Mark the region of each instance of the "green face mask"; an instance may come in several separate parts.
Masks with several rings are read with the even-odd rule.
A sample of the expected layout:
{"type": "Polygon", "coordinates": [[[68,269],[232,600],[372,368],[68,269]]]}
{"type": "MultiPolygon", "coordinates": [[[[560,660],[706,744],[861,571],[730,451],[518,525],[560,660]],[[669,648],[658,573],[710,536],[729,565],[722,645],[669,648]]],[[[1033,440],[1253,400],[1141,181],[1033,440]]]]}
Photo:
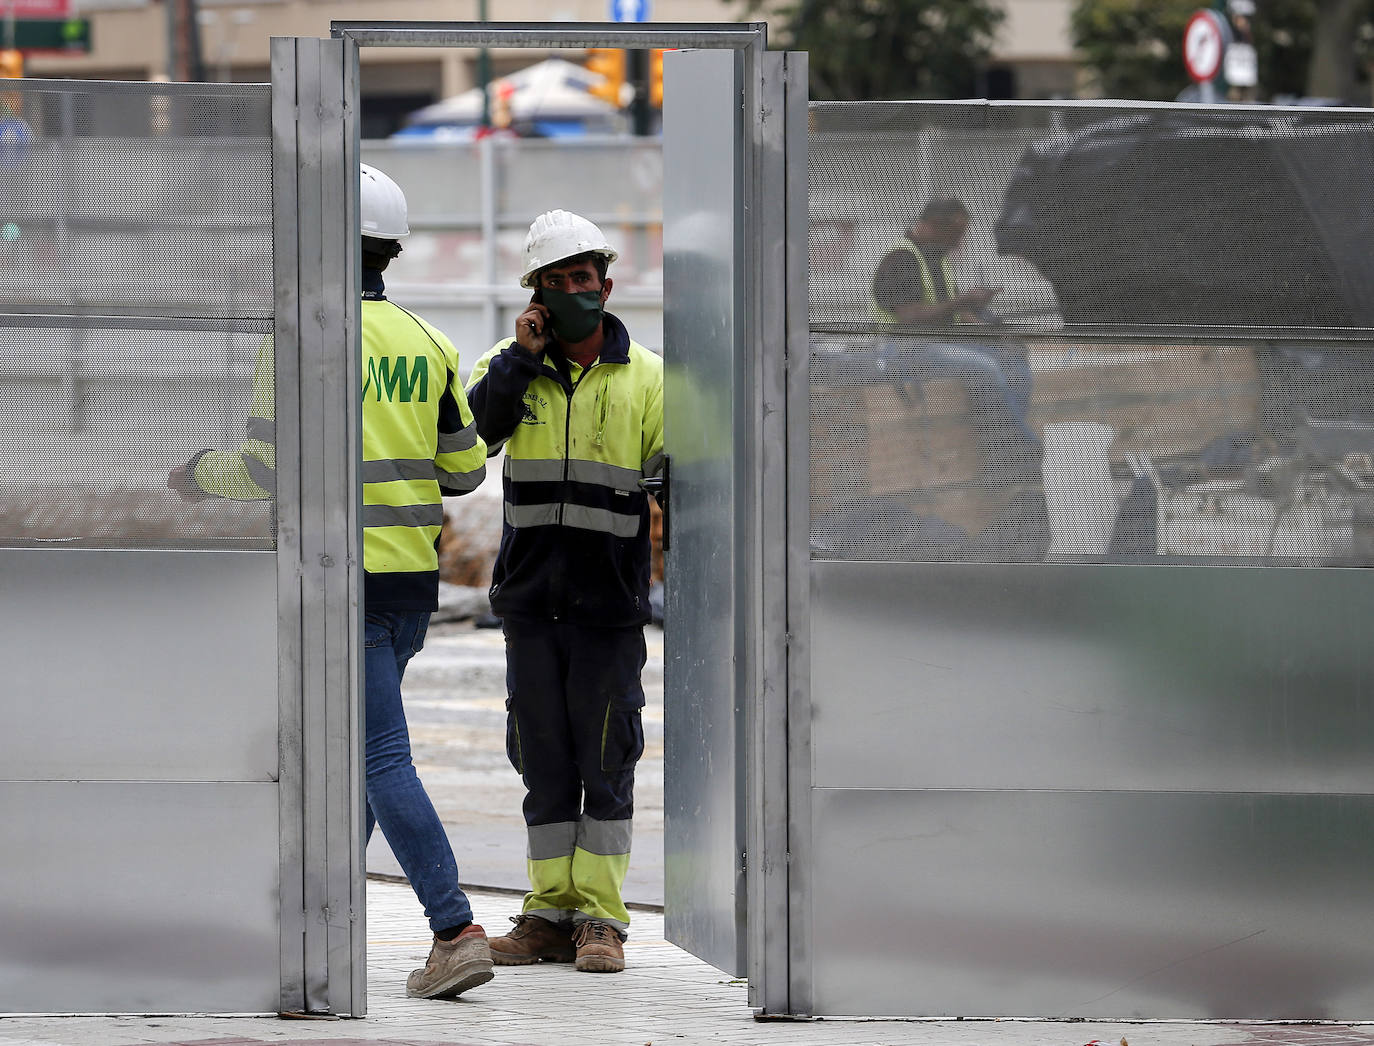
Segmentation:
{"type": "Polygon", "coordinates": [[[577,343],[589,337],[603,321],[603,307],[600,291],[587,291],[575,293],[545,289],[541,290],[541,301],[551,312],[553,333],[564,343],[577,343]]]}

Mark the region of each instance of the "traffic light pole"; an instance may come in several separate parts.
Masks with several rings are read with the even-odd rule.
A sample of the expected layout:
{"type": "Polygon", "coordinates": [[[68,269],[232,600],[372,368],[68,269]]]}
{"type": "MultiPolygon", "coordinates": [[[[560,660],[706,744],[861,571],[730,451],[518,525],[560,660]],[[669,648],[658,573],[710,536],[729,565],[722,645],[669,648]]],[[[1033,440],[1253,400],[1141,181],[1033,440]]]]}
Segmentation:
{"type": "Polygon", "coordinates": [[[637,136],[646,136],[652,133],[652,124],[648,82],[648,52],[642,49],[628,49],[626,53],[628,78],[633,87],[632,116],[632,133],[637,136]]]}
{"type": "MultiPolygon", "coordinates": [[[[481,91],[481,119],[480,126],[484,129],[491,128],[490,81],[490,59],[488,47],[481,47],[478,53],[478,85],[481,91]]],[[[487,0],[479,0],[479,19],[484,23],[487,19],[487,0]]]]}

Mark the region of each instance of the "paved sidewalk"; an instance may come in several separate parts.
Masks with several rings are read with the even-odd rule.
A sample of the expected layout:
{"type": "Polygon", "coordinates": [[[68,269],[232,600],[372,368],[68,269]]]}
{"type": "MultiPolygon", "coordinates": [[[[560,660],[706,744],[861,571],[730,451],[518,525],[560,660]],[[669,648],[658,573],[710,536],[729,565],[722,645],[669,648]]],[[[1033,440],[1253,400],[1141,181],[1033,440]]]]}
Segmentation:
{"type": "MultiPolygon", "coordinates": [[[[362,1020],[285,1020],[272,1017],[0,1017],[0,1046],[255,1046],[285,1043],[338,1046],[655,1046],[727,1043],[742,1046],[1090,1046],[1214,1046],[1374,1046],[1374,1028],[1324,1025],[1129,1024],[1009,1021],[754,1021],[746,1000],[746,985],[730,979],[664,941],[662,915],[635,911],[627,951],[628,969],[620,975],[581,974],[561,964],[498,969],[494,980],[452,1001],[409,1000],[404,995],[405,975],[424,960],[430,942],[415,897],[404,884],[368,881],[369,1015],[362,1020]]],[[[473,892],[474,913],[491,933],[502,933],[519,899],[496,892],[473,892]]]]}

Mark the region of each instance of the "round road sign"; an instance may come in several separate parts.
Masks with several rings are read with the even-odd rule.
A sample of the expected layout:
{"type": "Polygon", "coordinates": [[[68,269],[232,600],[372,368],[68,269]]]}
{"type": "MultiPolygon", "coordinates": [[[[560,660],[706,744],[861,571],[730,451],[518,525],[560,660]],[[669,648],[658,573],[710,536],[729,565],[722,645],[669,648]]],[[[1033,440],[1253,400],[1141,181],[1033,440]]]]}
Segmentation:
{"type": "Polygon", "coordinates": [[[1220,71],[1227,44],[1227,27],[1218,12],[1204,9],[1194,12],[1185,28],[1183,47],[1184,62],[1187,73],[1194,82],[1203,83],[1213,80],[1220,71]]]}

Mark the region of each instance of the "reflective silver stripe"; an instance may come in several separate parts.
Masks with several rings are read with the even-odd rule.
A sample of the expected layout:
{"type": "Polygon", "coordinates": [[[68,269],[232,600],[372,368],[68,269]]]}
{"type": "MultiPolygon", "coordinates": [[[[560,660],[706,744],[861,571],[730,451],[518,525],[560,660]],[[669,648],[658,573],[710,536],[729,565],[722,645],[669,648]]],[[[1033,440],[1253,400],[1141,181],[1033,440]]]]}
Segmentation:
{"type": "Polygon", "coordinates": [[[476,446],[478,437],[475,421],[457,433],[439,433],[436,453],[441,454],[459,452],[469,450],[476,446]]]}
{"type": "Polygon", "coordinates": [[[642,474],[640,470],[599,462],[580,460],[569,460],[569,477],[572,481],[600,485],[619,490],[632,491],[638,490],[638,484],[642,474]]]}
{"type": "MultiPolygon", "coordinates": [[[[601,462],[572,459],[567,462],[567,478],[573,481],[604,486],[614,489],[632,491],[637,489],[641,474],[639,470],[601,462]]],[[[505,475],[515,482],[556,482],[564,479],[564,462],[560,460],[539,459],[517,460],[508,457],[504,469],[505,475]]]]}
{"type": "Polygon", "coordinates": [[[578,824],[576,846],[589,853],[610,856],[627,854],[630,852],[632,832],[632,819],[600,821],[584,815],[578,824]]]}
{"type": "Polygon", "coordinates": [[[572,856],[576,844],[579,831],[579,822],[560,822],[545,825],[531,826],[527,827],[527,859],[532,860],[544,860],[572,856]]]}
{"type": "Polygon", "coordinates": [[[247,437],[269,443],[275,443],[275,424],[273,420],[257,417],[249,417],[246,426],[247,437]]]}
{"type": "Polygon", "coordinates": [[[379,483],[418,480],[437,481],[447,488],[464,491],[476,489],[485,477],[485,463],[475,469],[464,472],[453,472],[440,468],[432,461],[424,459],[383,459],[363,462],[361,472],[363,483],[379,483]]]}
{"type": "Polygon", "coordinates": [[[639,515],[628,515],[590,507],[569,504],[565,506],[563,520],[566,525],[583,529],[609,533],[618,537],[627,538],[637,536],[640,525],[639,515]]]}
{"type": "Polygon", "coordinates": [[[474,490],[483,482],[486,472],[485,463],[472,470],[465,472],[451,472],[435,467],[434,472],[441,486],[447,491],[459,491],[466,492],[474,490]]]}
{"type": "Polygon", "coordinates": [[[512,527],[530,527],[557,524],[560,506],[556,503],[548,503],[516,506],[506,502],[505,507],[505,522],[512,527]]]}
{"type": "Polygon", "coordinates": [[[363,483],[377,483],[408,480],[434,480],[437,472],[433,460],[424,459],[382,459],[362,462],[361,475],[363,483]]]}
{"type": "Polygon", "coordinates": [[[241,456],[246,468],[249,477],[259,488],[270,493],[275,493],[275,470],[248,453],[242,453],[241,456]]]}
{"type": "Polygon", "coordinates": [[[403,506],[365,505],[362,510],[363,527],[408,526],[412,527],[441,526],[443,521],[443,509],[441,504],[403,506]]]}
{"type": "Polygon", "coordinates": [[[558,482],[563,479],[564,465],[563,460],[537,459],[514,459],[507,455],[503,469],[504,475],[515,482],[558,482]]]}
{"type": "Polygon", "coordinates": [[[662,451],[651,456],[643,465],[642,472],[644,476],[658,476],[662,474],[665,459],[665,455],[662,451]]]}
{"type": "Polygon", "coordinates": [[[522,912],[523,915],[533,915],[541,918],[556,925],[571,925],[573,918],[573,912],[557,909],[527,909],[522,912]]]}
{"type": "MultiPolygon", "coordinates": [[[[607,510],[571,504],[561,506],[563,514],[562,521],[565,525],[605,533],[624,538],[634,537],[639,533],[640,516],[612,512],[607,510]]],[[[560,505],[556,503],[545,503],[529,505],[515,505],[505,503],[505,520],[508,525],[519,528],[559,524],[560,505]]]]}

